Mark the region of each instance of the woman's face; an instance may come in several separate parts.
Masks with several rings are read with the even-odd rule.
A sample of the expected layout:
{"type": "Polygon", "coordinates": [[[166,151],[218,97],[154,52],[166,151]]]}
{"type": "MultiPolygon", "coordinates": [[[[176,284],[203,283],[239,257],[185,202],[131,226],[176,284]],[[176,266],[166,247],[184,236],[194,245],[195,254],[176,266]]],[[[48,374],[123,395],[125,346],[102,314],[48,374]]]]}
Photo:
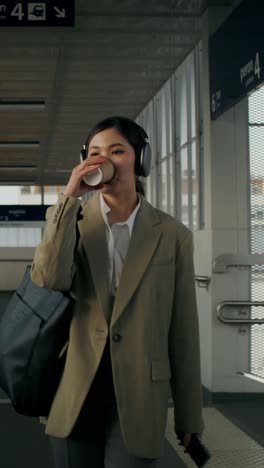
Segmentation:
{"type": "Polygon", "coordinates": [[[98,156],[102,156],[111,160],[115,166],[116,172],[114,179],[109,183],[104,185],[100,190],[102,193],[111,192],[118,192],[127,191],[128,188],[135,188],[135,153],[134,149],[126,139],[126,138],[121,135],[117,129],[113,128],[109,128],[98,133],[91,139],[88,150],[88,157],[98,156]]]}

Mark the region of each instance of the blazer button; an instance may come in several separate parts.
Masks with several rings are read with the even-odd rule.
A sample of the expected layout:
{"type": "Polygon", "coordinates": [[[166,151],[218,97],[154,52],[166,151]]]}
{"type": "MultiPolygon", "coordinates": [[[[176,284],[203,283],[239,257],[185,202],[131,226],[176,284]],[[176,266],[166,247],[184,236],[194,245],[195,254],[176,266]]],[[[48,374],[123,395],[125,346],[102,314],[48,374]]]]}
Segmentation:
{"type": "Polygon", "coordinates": [[[112,336],[113,341],[115,342],[119,342],[121,339],[122,338],[120,334],[116,333],[112,336]]]}

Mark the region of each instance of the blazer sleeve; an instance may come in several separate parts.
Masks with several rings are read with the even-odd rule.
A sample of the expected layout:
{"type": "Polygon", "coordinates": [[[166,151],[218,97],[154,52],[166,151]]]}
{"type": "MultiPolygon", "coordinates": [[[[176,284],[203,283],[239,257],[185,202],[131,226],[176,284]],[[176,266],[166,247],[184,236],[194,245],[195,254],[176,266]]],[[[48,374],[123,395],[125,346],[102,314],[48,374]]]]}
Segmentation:
{"type": "Polygon", "coordinates": [[[198,318],[196,298],[193,257],[193,241],[192,234],[189,230],[187,234],[178,249],[176,256],[175,275],[175,288],[173,308],[169,334],[169,351],[171,370],[171,388],[174,405],[174,414],[175,432],[194,433],[200,433],[204,427],[202,416],[202,404],[201,387],[200,364],[200,351],[198,318]]]}
{"type": "Polygon", "coordinates": [[[74,259],[74,251],[76,243],[76,231],[77,215],[81,204],[80,200],[72,197],[68,197],[59,193],[57,204],[49,208],[46,213],[46,218],[47,222],[45,227],[42,241],[36,248],[31,269],[31,280],[39,286],[56,290],[67,291],[70,287],[75,270],[74,259]]]}

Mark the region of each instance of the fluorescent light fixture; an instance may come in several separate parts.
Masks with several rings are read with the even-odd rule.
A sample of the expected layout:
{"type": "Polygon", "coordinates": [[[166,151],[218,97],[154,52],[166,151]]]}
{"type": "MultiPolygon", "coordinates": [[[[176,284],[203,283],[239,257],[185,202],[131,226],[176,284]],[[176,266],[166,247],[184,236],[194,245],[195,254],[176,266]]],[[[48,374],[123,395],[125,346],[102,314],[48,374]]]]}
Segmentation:
{"type": "Polygon", "coordinates": [[[45,101],[36,101],[16,100],[2,100],[4,99],[0,100],[0,112],[3,110],[42,110],[46,108],[45,101]]]}
{"type": "Polygon", "coordinates": [[[29,171],[36,170],[37,168],[37,166],[32,164],[24,165],[11,165],[13,166],[7,165],[1,165],[0,163],[0,171],[14,171],[12,170],[19,171],[29,171]]]}
{"type": "Polygon", "coordinates": [[[17,149],[24,148],[37,148],[40,146],[40,142],[38,141],[0,141],[0,148],[19,148],[17,149]]]}
{"type": "Polygon", "coordinates": [[[68,173],[72,172],[72,169],[56,169],[55,172],[62,173],[68,173]]]}

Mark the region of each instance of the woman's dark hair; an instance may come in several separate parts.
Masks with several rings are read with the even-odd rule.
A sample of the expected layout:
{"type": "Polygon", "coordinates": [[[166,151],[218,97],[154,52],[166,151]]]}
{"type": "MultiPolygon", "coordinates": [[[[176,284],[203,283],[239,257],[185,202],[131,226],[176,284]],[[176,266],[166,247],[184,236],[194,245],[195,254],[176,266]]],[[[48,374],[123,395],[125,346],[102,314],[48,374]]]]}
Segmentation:
{"type": "Polygon", "coordinates": [[[139,177],[136,176],[136,181],[135,179],[136,187],[136,192],[137,192],[141,194],[145,197],[145,190],[144,186],[142,182],[139,178],[139,177]]]}
{"type": "MultiPolygon", "coordinates": [[[[94,136],[100,132],[110,128],[115,128],[129,143],[133,147],[135,152],[136,160],[135,165],[139,162],[141,149],[148,137],[145,131],[142,127],[132,120],[126,117],[118,116],[113,116],[105,119],[99,122],[93,127],[89,133],[86,142],[87,149],[88,148],[91,140],[94,136]]],[[[136,176],[136,191],[140,193],[145,197],[145,191],[142,183],[140,179],[136,176]]]]}

